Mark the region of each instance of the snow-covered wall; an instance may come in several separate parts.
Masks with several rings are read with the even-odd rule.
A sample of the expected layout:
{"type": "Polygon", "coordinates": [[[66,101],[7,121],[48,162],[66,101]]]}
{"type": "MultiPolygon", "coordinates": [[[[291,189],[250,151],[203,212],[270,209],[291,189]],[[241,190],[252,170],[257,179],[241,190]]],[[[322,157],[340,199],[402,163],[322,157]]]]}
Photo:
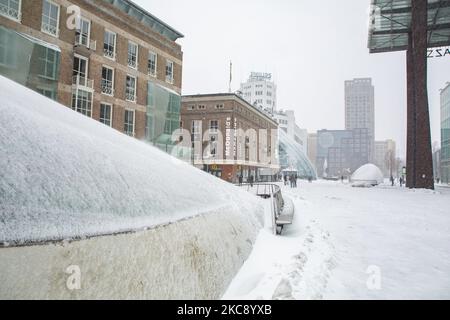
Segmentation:
{"type": "Polygon", "coordinates": [[[100,237],[69,243],[59,243],[36,246],[5,248],[0,248],[0,299],[219,299],[249,255],[261,225],[259,221],[243,217],[234,207],[229,208],[147,231],[100,237]],[[74,289],[79,278],[81,286],[80,290],[74,289]]]}
{"type": "Polygon", "coordinates": [[[129,137],[0,76],[0,298],[181,298],[186,299],[219,297],[249,254],[254,240],[262,224],[264,209],[263,200],[174,158],[142,141],[129,137]],[[67,280],[77,276],[80,270],[81,289],[70,291],[66,285],[67,280]],[[72,277],[64,272],[68,270],[76,272],[72,277]]]}

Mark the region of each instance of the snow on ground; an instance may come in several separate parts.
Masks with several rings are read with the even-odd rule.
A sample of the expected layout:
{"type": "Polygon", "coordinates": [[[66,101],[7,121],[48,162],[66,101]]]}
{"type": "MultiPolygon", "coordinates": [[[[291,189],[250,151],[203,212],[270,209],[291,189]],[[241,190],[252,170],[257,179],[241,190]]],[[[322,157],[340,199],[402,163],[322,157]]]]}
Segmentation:
{"type": "Polygon", "coordinates": [[[436,191],[403,189],[384,185],[369,189],[353,188],[349,185],[338,182],[319,181],[314,183],[301,183],[298,189],[284,188],[284,194],[293,198],[296,206],[296,214],[294,224],[286,230],[282,237],[273,236],[266,229],[260,233],[254,251],[230,286],[223,298],[250,299],[450,299],[450,188],[440,188],[436,191]]]}
{"type": "Polygon", "coordinates": [[[194,216],[216,212],[238,211],[244,218],[255,220],[255,216],[263,212],[261,200],[229,184],[177,160],[147,144],[125,135],[94,120],[90,119],[13,82],[0,76],[0,201],[0,243],[16,243],[68,239],[139,230],[173,222],[194,216]]]}

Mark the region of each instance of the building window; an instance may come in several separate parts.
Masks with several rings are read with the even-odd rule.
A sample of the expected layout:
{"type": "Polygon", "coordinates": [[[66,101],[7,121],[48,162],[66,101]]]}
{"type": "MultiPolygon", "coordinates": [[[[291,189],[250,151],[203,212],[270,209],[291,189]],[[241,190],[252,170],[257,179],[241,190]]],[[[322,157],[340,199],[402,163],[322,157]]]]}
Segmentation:
{"type": "Polygon", "coordinates": [[[110,31],[106,30],[104,36],[104,56],[110,59],[115,60],[116,44],[116,40],[117,38],[116,34],[110,31]]]}
{"type": "Polygon", "coordinates": [[[192,123],[191,133],[195,135],[201,133],[201,121],[199,120],[193,120],[192,123]]]}
{"type": "Polygon", "coordinates": [[[60,6],[48,0],[44,0],[43,2],[42,23],[41,30],[46,33],[52,35],[58,37],[59,31],[59,14],[60,6]]]}
{"type": "Polygon", "coordinates": [[[128,66],[134,69],[137,69],[138,63],[137,64],[138,58],[138,45],[134,43],[130,42],[128,42],[128,66]]]}
{"type": "Polygon", "coordinates": [[[89,82],[87,78],[88,72],[88,59],[84,57],[77,55],[76,54],[74,58],[73,73],[73,83],[79,84],[79,85],[87,87],[89,86],[89,82]]]}
{"type": "Polygon", "coordinates": [[[14,19],[12,20],[20,21],[21,17],[21,0],[0,0],[0,15],[10,18],[14,19]]]}
{"type": "Polygon", "coordinates": [[[215,158],[217,154],[218,140],[217,142],[218,138],[216,135],[212,135],[211,137],[210,135],[210,156],[213,158],[215,158]]]}
{"type": "Polygon", "coordinates": [[[205,110],[206,108],[206,106],[204,105],[198,105],[198,109],[201,110],[205,110]]]}
{"type": "Polygon", "coordinates": [[[112,105],[103,103],[101,103],[100,108],[100,122],[106,125],[111,127],[112,125],[112,105]]]}
{"type": "Polygon", "coordinates": [[[114,94],[114,69],[104,66],[103,65],[102,72],[102,80],[101,85],[102,93],[108,95],[113,96],[114,94]]]}
{"type": "Polygon", "coordinates": [[[166,65],[166,82],[173,84],[174,80],[174,63],[171,61],[167,60],[166,65]]]}
{"type": "Polygon", "coordinates": [[[219,128],[219,124],[218,120],[211,120],[210,123],[210,129],[209,127],[210,133],[217,133],[219,128]]]}
{"type": "Polygon", "coordinates": [[[126,93],[125,91],[127,101],[135,102],[136,100],[136,78],[132,76],[128,75],[127,74],[126,81],[126,93]]]}
{"type": "Polygon", "coordinates": [[[216,107],[216,109],[223,109],[224,107],[224,105],[222,104],[217,104],[216,107]]]}
{"type": "Polygon", "coordinates": [[[17,41],[15,41],[11,33],[0,30],[0,65],[7,68],[16,68],[17,64],[17,41]]]}
{"type": "Polygon", "coordinates": [[[36,91],[42,95],[53,100],[55,100],[55,91],[53,90],[45,89],[41,88],[37,88],[36,91]]]}
{"type": "Polygon", "coordinates": [[[39,58],[40,61],[39,66],[39,75],[42,77],[49,78],[47,79],[55,80],[57,76],[56,74],[57,68],[57,55],[56,51],[53,50],[48,48],[42,48],[42,53],[40,57],[39,58]]]}
{"type": "Polygon", "coordinates": [[[89,47],[90,37],[91,22],[90,21],[80,17],[76,32],[76,44],[78,45],[82,45],[88,47],[89,47]]]}
{"type": "Polygon", "coordinates": [[[135,111],[133,110],[125,110],[124,125],[124,133],[130,136],[134,136],[135,134],[135,111]]]}
{"type": "Polygon", "coordinates": [[[157,56],[155,53],[151,52],[149,53],[148,64],[148,74],[155,77],[157,74],[157,56]]]}
{"type": "Polygon", "coordinates": [[[89,117],[92,117],[92,93],[82,90],[78,89],[73,92],[72,99],[72,109],[80,113],[89,117]]]}

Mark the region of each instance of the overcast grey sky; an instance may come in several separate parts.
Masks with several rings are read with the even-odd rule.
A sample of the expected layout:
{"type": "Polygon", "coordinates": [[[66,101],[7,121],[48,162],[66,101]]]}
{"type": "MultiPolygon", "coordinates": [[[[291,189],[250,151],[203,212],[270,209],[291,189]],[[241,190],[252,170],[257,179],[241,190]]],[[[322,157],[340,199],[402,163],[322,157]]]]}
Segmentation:
{"type": "MultiPolygon", "coordinates": [[[[188,0],[134,0],[140,5],[185,35],[184,39],[178,41],[184,50],[183,83],[183,94],[222,92],[228,91],[229,61],[233,60],[234,68],[233,90],[239,89],[240,82],[245,80],[251,71],[272,72],[278,85],[278,108],[295,110],[299,125],[311,132],[323,129],[344,129],[344,81],[357,77],[371,77],[375,86],[376,140],[395,139],[401,156],[405,155],[406,129],[406,61],[404,52],[377,54],[370,55],[367,48],[368,28],[368,9],[370,0],[324,0],[320,1],[302,0],[188,0]]],[[[429,94],[433,141],[440,140],[439,90],[450,80],[450,57],[429,60],[429,94]]]]}

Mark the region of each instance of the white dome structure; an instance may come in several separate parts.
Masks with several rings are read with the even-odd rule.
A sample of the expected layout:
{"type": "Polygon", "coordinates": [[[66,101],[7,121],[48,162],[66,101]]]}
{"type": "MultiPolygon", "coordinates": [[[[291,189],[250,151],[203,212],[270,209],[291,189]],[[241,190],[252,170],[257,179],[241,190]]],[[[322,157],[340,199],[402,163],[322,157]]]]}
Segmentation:
{"type": "Polygon", "coordinates": [[[361,187],[368,186],[375,186],[380,184],[384,182],[384,177],[381,171],[378,167],[373,164],[366,164],[355,171],[351,178],[351,182],[353,183],[353,186],[361,187]]]}

